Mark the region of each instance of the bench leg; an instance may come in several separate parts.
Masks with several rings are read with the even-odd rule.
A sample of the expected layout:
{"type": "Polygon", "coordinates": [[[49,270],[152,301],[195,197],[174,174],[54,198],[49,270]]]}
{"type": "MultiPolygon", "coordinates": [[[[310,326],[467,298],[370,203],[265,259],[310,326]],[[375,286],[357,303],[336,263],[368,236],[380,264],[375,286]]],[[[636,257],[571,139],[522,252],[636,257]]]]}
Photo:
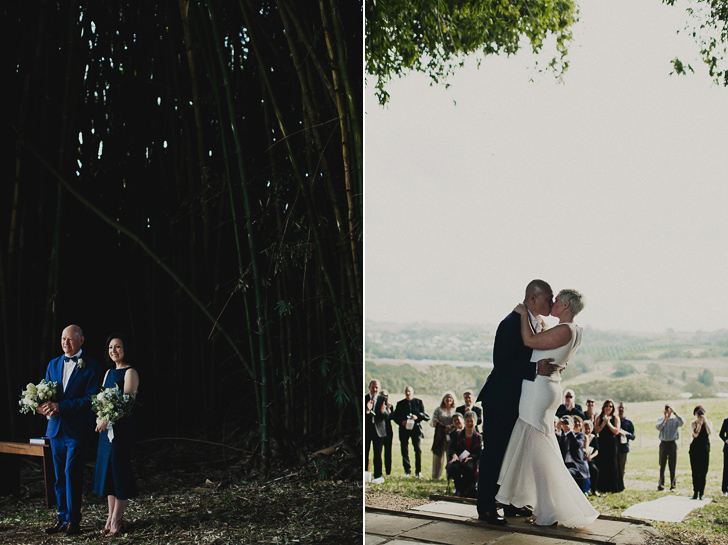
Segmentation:
{"type": "Polygon", "coordinates": [[[57,507],[57,502],[55,492],[55,480],[56,480],[51,448],[50,446],[49,446],[44,447],[43,464],[45,486],[46,506],[49,509],[57,507]]]}

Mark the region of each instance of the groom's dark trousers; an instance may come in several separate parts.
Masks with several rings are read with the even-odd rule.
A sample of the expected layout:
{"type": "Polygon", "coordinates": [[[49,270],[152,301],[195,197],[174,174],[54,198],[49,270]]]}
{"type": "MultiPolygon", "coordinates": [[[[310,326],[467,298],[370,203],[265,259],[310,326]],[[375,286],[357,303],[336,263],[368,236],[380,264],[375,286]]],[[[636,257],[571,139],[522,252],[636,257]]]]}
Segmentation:
{"type": "Polygon", "coordinates": [[[103,372],[99,363],[82,353],[84,368],[75,368],[68,381],[67,386],[63,389],[63,375],[64,357],[55,358],[49,363],[45,379],[59,383],[59,394],[57,399],[60,415],[49,418],[46,435],[51,438],[51,447],[56,478],[55,487],[58,509],[58,521],[80,524],[81,516],[81,501],[83,485],[83,471],[88,443],[94,428],[94,418],[91,408],[91,397],[99,392],[103,372]]]}
{"type": "Polygon", "coordinates": [[[536,373],[536,363],[530,362],[532,350],[523,344],[520,329],[520,314],[513,312],[499,324],[496,334],[493,352],[493,369],[476,400],[482,402],[484,423],[483,430],[483,450],[479,462],[478,483],[477,510],[479,514],[495,511],[496,507],[495,497],[499,486],[497,482],[503,459],[513,428],[517,420],[521,391],[522,379],[534,380],[536,373]]]}

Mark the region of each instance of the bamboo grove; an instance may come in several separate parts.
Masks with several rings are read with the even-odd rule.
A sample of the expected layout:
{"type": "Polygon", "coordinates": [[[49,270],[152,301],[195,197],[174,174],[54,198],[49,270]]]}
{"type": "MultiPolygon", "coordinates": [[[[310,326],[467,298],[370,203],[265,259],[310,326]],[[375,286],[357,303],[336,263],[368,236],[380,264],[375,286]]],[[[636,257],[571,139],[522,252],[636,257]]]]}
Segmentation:
{"type": "Polygon", "coordinates": [[[53,2],[12,0],[3,4],[5,107],[3,117],[0,277],[3,349],[0,353],[6,402],[0,407],[1,437],[23,438],[42,431],[41,419],[18,415],[17,396],[26,383],[42,379],[48,359],[60,353],[60,331],[73,322],[85,329],[84,351],[103,359],[106,335],[121,330],[133,339],[133,359],[141,378],[139,409],[145,436],[208,436],[221,440],[247,433],[266,455],[293,451],[308,443],[329,443],[345,434],[361,437],[362,305],[362,1],[314,0],[181,0],[53,2]]]}

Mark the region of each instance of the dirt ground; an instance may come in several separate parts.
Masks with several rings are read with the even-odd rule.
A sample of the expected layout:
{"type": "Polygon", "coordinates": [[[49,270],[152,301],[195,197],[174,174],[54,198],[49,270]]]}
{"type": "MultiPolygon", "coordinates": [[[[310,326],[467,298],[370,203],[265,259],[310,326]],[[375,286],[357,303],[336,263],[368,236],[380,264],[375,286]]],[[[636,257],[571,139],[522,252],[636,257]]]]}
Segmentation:
{"type": "Polygon", "coordinates": [[[128,532],[120,538],[103,538],[98,536],[107,516],[106,499],[92,494],[92,464],[87,465],[84,486],[82,534],[66,540],[62,535],[48,536],[41,531],[55,522],[55,509],[45,509],[42,470],[34,459],[24,457],[21,467],[21,495],[0,497],[0,544],[97,543],[122,542],[129,543],[202,543],[221,544],[244,543],[319,543],[323,544],[362,543],[363,535],[362,485],[359,480],[337,478],[352,473],[352,453],[343,448],[326,455],[312,456],[292,469],[256,469],[249,456],[221,459],[214,447],[197,445],[194,455],[179,446],[173,450],[161,450],[147,447],[138,452],[134,464],[140,495],[129,502],[125,517],[129,520],[128,532]]]}

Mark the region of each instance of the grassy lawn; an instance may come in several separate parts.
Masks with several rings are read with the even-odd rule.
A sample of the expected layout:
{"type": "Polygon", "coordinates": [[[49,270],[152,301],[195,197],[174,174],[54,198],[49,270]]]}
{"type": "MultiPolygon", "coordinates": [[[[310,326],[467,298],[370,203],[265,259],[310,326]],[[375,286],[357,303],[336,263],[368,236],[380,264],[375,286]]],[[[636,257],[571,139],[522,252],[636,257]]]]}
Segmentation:
{"type": "MultiPolygon", "coordinates": [[[[706,497],[714,499],[709,506],[692,511],[682,523],[669,523],[653,522],[654,526],[665,535],[688,544],[728,544],[728,498],[721,497],[721,489],[723,462],[723,447],[718,435],[723,419],[728,417],[728,399],[720,398],[669,401],[686,422],[682,429],[678,450],[677,479],[677,495],[692,496],[692,482],[688,451],[690,442],[689,425],[695,405],[700,404],[706,408],[707,416],[712,423],[710,467],[707,478],[706,497]]],[[[627,461],[624,493],[605,494],[597,498],[590,498],[596,509],[606,515],[620,516],[631,505],[656,499],[668,493],[656,491],[659,474],[658,455],[659,440],[655,424],[664,407],[665,400],[627,404],[627,416],[634,422],[636,439],[631,444],[631,451],[627,461]]],[[[444,494],[447,490],[447,482],[444,476],[437,480],[431,480],[432,462],[431,448],[433,428],[426,424],[425,437],[422,442],[422,479],[404,478],[398,437],[396,429],[392,450],[392,473],[384,484],[372,486],[373,493],[384,493],[416,498],[426,498],[431,494],[444,494]]],[[[426,412],[431,413],[439,403],[439,397],[414,394],[425,402],[426,412]]],[[[401,395],[391,394],[392,401],[402,399],[401,395]]],[[[414,458],[410,444],[410,460],[414,466],[414,458]]],[[[600,407],[602,400],[596,400],[600,407]]]]}

